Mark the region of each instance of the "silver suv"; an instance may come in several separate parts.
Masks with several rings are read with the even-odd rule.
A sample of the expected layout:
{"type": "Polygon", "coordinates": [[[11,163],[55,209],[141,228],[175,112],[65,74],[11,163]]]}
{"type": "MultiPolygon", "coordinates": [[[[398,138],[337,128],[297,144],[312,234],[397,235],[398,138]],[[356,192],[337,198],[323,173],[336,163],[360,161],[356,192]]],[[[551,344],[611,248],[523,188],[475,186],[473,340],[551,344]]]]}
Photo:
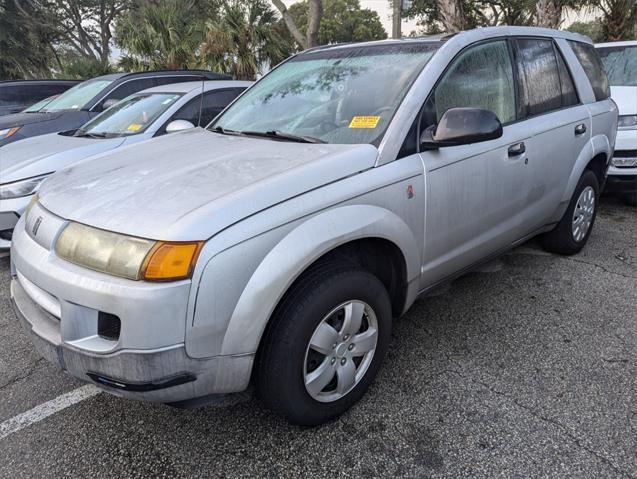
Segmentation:
{"type": "Polygon", "coordinates": [[[444,37],[329,46],[306,51],[284,62],[243,94],[210,125],[131,146],[59,172],[48,179],[16,227],[12,250],[12,295],[18,315],[41,354],[71,374],[123,397],[185,405],[204,402],[211,395],[243,391],[252,383],[259,397],[273,410],[297,424],[315,425],[336,417],[360,399],[376,375],[389,345],[392,319],[401,316],[423,292],[538,234],[547,250],[570,255],[580,251],[590,236],[615,139],[618,109],[608,97],[607,81],[590,40],[572,33],[530,28],[503,27],[477,30],[444,37]]]}

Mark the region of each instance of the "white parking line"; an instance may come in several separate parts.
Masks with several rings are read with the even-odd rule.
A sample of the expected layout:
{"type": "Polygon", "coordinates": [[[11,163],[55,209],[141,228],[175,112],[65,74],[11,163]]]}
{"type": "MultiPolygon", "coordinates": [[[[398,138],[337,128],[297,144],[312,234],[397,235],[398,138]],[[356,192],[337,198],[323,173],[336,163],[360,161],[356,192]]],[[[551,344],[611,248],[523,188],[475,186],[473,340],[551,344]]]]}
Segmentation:
{"type": "Polygon", "coordinates": [[[37,406],[32,409],[5,421],[0,424],[0,440],[1,440],[12,434],[40,421],[62,410],[79,402],[94,396],[102,392],[100,389],[92,385],[86,385],[59,396],[56,398],[37,406]]]}

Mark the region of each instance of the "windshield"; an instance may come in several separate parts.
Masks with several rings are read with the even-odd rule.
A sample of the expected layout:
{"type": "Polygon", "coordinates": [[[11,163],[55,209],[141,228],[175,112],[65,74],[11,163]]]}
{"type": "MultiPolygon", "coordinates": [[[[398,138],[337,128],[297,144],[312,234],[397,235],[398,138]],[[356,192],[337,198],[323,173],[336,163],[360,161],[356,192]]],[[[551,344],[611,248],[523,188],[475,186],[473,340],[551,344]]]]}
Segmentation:
{"type": "Polygon", "coordinates": [[[139,134],[144,131],[163,113],[180,98],[182,94],[170,93],[143,93],[128,97],[114,105],[84,125],[81,129],[76,132],[75,136],[94,136],[109,137],[139,134]]]}
{"type": "Polygon", "coordinates": [[[221,132],[276,133],[279,139],[293,135],[328,143],[349,144],[378,143],[394,114],[416,77],[438,48],[437,43],[404,43],[326,49],[299,55],[272,71],[246,92],[208,128],[221,132]]]}
{"type": "Polygon", "coordinates": [[[597,49],[599,53],[611,86],[637,86],[637,46],[626,47],[624,46],[616,47],[602,47],[597,49]]]}
{"type": "Polygon", "coordinates": [[[24,110],[24,112],[31,113],[37,112],[44,108],[44,107],[59,95],[55,95],[50,97],[49,97],[38,102],[30,106],[24,110]]]}
{"type": "Polygon", "coordinates": [[[113,81],[111,80],[90,80],[81,83],[71,88],[50,102],[46,107],[41,109],[42,112],[52,112],[64,110],[77,110],[81,109],[92,99],[97,95],[113,81]]]}

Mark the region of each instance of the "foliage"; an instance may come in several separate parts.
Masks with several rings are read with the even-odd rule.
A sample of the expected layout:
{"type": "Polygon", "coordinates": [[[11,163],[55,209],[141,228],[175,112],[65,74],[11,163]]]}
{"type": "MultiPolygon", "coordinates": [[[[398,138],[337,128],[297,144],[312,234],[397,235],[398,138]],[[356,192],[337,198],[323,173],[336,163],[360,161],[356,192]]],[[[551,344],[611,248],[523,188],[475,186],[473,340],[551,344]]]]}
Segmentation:
{"type": "Polygon", "coordinates": [[[634,0],[589,0],[590,5],[602,12],[602,33],[605,40],[610,41],[615,41],[626,40],[634,38],[635,28],[637,24],[637,2],[634,0]]]}
{"type": "MultiPolygon", "coordinates": [[[[359,0],[323,0],[323,14],[318,34],[318,44],[324,44],[385,39],[387,34],[376,11],[361,8],[359,0]]],[[[303,33],[307,28],[309,7],[308,0],[303,0],[292,5],[289,10],[296,24],[303,33]]]]}
{"type": "Polygon", "coordinates": [[[150,1],[141,2],[138,6],[120,17],[115,30],[115,42],[125,53],[120,60],[120,66],[125,70],[141,70],[195,68],[199,63],[198,53],[205,36],[204,23],[206,19],[201,16],[195,0],[165,0],[157,3],[150,1]]]}
{"type": "Polygon", "coordinates": [[[81,56],[72,51],[59,53],[59,70],[55,72],[55,77],[66,79],[89,79],[94,77],[116,72],[118,70],[110,63],[103,63],[98,60],[88,59],[81,56]]]}
{"type": "Polygon", "coordinates": [[[224,4],[218,19],[206,23],[206,36],[202,46],[201,56],[203,64],[217,71],[229,73],[239,79],[254,80],[257,74],[264,66],[277,64],[290,55],[291,45],[284,36],[283,30],[278,17],[267,0],[227,0],[224,4]]]}
{"type": "Polygon", "coordinates": [[[42,12],[34,7],[31,3],[19,4],[14,0],[0,0],[0,80],[30,78],[45,78],[51,76],[51,70],[55,57],[55,52],[51,46],[53,42],[57,40],[57,32],[46,25],[42,16],[42,12]]]}
{"type": "Polygon", "coordinates": [[[587,22],[575,22],[568,27],[566,30],[582,34],[591,38],[595,43],[602,42],[605,40],[604,34],[601,22],[597,20],[593,21],[587,22]]]}

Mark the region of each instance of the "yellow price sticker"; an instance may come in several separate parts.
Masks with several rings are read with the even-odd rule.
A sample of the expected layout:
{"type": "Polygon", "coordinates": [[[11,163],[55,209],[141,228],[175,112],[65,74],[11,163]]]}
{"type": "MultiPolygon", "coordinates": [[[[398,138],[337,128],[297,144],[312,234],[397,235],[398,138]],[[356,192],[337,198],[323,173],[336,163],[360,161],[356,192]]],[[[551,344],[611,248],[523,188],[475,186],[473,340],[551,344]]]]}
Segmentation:
{"type": "Polygon", "coordinates": [[[127,129],[129,131],[139,131],[142,127],[142,125],[140,124],[130,124],[127,129]]]}
{"type": "Polygon", "coordinates": [[[354,116],[349,124],[349,128],[362,129],[372,129],[376,128],[380,120],[381,116],[354,116]]]}

